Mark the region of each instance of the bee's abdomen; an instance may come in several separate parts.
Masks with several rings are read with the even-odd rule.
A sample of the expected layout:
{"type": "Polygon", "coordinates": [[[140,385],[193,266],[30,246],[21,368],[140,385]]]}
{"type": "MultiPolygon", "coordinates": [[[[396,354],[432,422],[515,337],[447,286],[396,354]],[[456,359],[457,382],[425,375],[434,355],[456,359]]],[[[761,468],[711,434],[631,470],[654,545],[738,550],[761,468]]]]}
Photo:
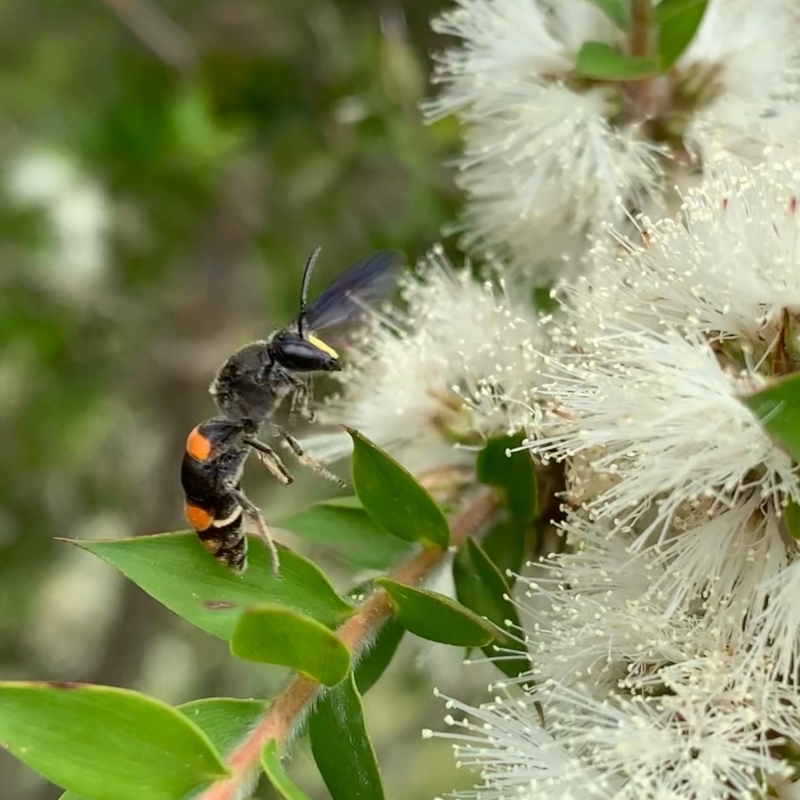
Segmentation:
{"type": "Polygon", "coordinates": [[[234,513],[227,518],[215,519],[206,529],[197,531],[203,547],[221,563],[237,573],[243,572],[247,563],[247,540],[244,530],[242,508],[236,504],[234,513]]]}

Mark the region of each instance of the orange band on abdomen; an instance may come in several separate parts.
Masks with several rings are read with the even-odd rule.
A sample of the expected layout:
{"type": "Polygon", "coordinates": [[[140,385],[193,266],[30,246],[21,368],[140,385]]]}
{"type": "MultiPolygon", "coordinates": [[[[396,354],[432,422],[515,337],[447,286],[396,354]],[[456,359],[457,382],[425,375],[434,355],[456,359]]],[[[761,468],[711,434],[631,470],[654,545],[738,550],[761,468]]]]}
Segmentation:
{"type": "Polygon", "coordinates": [[[196,531],[203,531],[209,528],[213,522],[213,517],[210,513],[203,509],[186,502],[184,505],[186,519],[196,531]]]}
{"type": "Polygon", "coordinates": [[[197,426],[192,430],[187,439],[186,448],[187,453],[199,461],[205,461],[211,453],[211,442],[202,434],[197,426]]]}

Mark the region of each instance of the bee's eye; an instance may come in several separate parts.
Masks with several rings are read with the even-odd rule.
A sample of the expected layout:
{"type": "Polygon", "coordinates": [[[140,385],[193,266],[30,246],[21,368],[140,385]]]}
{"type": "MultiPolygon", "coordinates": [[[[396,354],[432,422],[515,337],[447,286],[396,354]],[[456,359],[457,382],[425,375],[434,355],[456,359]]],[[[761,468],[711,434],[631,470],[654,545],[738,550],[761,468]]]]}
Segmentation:
{"type": "Polygon", "coordinates": [[[310,371],[334,371],[340,369],[340,362],[331,348],[323,349],[309,341],[299,337],[283,336],[274,341],[272,355],[281,365],[289,369],[303,372],[310,371]]]}

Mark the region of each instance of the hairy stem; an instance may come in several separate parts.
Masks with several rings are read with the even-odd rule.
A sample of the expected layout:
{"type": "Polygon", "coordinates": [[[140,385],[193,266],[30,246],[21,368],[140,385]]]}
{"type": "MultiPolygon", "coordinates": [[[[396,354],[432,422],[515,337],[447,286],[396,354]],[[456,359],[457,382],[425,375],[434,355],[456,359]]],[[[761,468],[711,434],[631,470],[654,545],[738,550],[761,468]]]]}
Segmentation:
{"type": "MultiPolygon", "coordinates": [[[[318,683],[304,676],[297,676],[285,691],[274,700],[267,715],[236,749],[227,761],[232,777],[214,784],[197,800],[236,800],[258,766],[261,753],[266,743],[273,739],[279,744],[283,744],[297,727],[321,688],[318,683]]],[[[351,653],[354,661],[364,652],[379,627],[390,614],[391,609],[386,592],[379,588],[361,605],[358,612],[338,629],[337,635],[351,653]]],[[[453,520],[451,526],[451,547],[459,547],[476,528],[486,522],[497,509],[497,503],[492,493],[486,490],[475,496],[453,520]]],[[[419,584],[444,558],[445,552],[434,546],[423,549],[389,576],[395,582],[413,586],[419,584]]]]}

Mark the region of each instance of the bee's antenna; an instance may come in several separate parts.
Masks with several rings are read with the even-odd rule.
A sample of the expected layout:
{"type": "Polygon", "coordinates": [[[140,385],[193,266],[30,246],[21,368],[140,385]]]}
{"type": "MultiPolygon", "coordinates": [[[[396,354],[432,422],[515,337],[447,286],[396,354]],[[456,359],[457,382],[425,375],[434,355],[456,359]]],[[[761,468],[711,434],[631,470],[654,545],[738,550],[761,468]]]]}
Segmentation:
{"type": "Polygon", "coordinates": [[[318,246],[314,250],[308,260],[305,267],[302,282],[300,304],[300,313],[298,319],[298,335],[303,338],[303,324],[306,311],[308,288],[313,270],[322,248],[318,246]]]}

